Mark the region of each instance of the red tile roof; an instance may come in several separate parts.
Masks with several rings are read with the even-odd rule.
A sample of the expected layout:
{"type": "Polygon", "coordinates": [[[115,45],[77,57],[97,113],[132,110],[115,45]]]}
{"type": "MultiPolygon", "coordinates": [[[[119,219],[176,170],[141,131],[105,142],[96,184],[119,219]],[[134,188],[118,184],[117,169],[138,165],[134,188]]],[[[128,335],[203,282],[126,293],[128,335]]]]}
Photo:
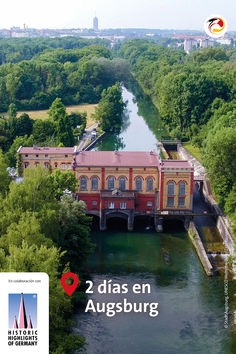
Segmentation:
{"type": "Polygon", "coordinates": [[[162,167],[167,168],[190,168],[192,167],[188,161],[186,160],[162,160],[162,167]]]}
{"type": "Polygon", "coordinates": [[[74,147],[36,147],[38,148],[30,147],[22,147],[17,151],[23,154],[73,154],[74,152],[74,147]]]}
{"type": "Polygon", "coordinates": [[[120,167],[157,167],[159,164],[158,154],[155,152],[141,152],[117,151],[119,152],[111,151],[84,151],[76,154],[76,166],[92,166],[111,167],[115,166],[120,167]]]}

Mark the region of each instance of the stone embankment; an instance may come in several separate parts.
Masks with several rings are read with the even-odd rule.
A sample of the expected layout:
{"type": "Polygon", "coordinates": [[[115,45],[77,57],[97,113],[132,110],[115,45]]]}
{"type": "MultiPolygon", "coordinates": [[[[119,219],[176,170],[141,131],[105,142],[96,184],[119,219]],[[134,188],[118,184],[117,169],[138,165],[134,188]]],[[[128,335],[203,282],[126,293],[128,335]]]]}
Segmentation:
{"type": "Polygon", "coordinates": [[[195,223],[191,221],[189,226],[188,233],[193,245],[195,248],[198,256],[206,273],[208,276],[212,276],[213,274],[213,267],[209,260],[206,252],[198,232],[194,224],[195,223]]]}
{"type": "Polygon", "coordinates": [[[229,251],[232,256],[236,256],[235,249],[233,234],[229,219],[226,217],[221,209],[218,205],[213,196],[209,180],[205,169],[199,161],[195,158],[180,144],[178,144],[178,150],[179,156],[183,159],[188,160],[194,167],[195,172],[194,173],[194,181],[201,181],[198,183],[202,183],[202,191],[204,198],[206,202],[210,207],[215,216],[217,221],[216,226],[222,237],[224,244],[229,251]]]}

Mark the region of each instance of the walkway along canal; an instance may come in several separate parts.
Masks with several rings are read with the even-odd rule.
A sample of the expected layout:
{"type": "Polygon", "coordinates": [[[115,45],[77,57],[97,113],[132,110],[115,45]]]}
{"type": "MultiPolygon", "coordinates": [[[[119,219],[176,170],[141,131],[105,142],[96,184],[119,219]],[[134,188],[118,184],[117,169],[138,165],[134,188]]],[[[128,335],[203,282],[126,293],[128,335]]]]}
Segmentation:
{"type": "MultiPolygon", "coordinates": [[[[110,219],[108,225],[108,231],[102,233],[94,226],[91,236],[96,246],[96,251],[88,262],[87,269],[94,283],[94,293],[87,297],[95,302],[121,302],[125,298],[131,302],[159,302],[158,317],[151,317],[146,313],[118,313],[113,317],[107,317],[105,313],[79,311],[75,315],[76,324],[74,331],[84,335],[88,344],[86,353],[93,354],[108,353],[121,354],[136,354],[151,353],[155,354],[224,353],[228,354],[233,353],[236,345],[232,332],[232,318],[233,284],[229,280],[228,289],[229,303],[228,328],[224,328],[225,316],[225,291],[223,277],[207,277],[202,267],[182,224],[174,223],[164,225],[164,232],[157,234],[154,229],[151,220],[139,219],[135,221],[134,232],[127,232],[126,224],[120,219],[110,219]],[[111,280],[116,283],[121,284],[127,283],[130,287],[136,283],[148,283],[151,287],[151,293],[135,295],[130,292],[126,294],[98,294],[95,288],[105,280],[111,280]]],[[[144,99],[137,103],[133,94],[123,88],[123,101],[128,101],[127,112],[122,132],[118,136],[107,135],[99,141],[95,149],[100,150],[112,150],[149,151],[155,148],[159,133],[155,135],[149,128],[153,123],[153,118],[159,116],[151,102],[146,102],[145,110],[142,109],[145,104],[144,99]],[[140,110],[145,111],[145,118],[139,115],[140,110]]]]}

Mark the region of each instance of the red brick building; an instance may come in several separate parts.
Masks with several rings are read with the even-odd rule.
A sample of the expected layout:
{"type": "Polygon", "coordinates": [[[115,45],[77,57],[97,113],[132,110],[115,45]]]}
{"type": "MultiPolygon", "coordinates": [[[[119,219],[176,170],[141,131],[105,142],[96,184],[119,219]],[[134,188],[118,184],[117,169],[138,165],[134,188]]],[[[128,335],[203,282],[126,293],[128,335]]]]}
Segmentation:
{"type": "Polygon", "coordinates": [[[138,215],[152,215],[156,217],[159,215],[187,215],[191,213],[193,205],[193,168],[187,161],[179,160],[161,160],[156,152],[100,151],[79,151],[75,148],[33,148],[21,147],[18,151],[22,158],[23,167],[25,168],[37,166],[37,164],[43,164],[46,168],[66,170],[73,170],[78,180],[78,187],[77,196],[79,200],[83,200],[87,206],[87,213],[100,216],[100,229],[106,229],[106,220],[112,217],[118,216],[127,219],[129,229],[132,229],[134,217],[138,215]]]}

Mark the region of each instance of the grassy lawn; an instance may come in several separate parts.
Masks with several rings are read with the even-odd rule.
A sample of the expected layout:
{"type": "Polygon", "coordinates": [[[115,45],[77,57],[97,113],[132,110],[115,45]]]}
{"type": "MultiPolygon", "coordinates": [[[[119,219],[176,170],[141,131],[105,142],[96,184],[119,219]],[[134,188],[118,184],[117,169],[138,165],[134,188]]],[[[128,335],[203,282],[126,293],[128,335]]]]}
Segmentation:
{"type": "MultiPolygon", "coordinates": [[[[87,112],[87,128],[91,126],[91,125],[95,123],[94,118],[93,120],[92,115],[95,111],[96,104],[80,104],[82,105],[78,105],[70,106],[66,107],[66,110],[69,115],[72,112],[87,112]]],[[[18,116],[22,114],[22,113],[26,113],[33,119],[46,119],[49,117],[47,113],[49,111],[47,110],[37,110],[35,111],[24,111],[18,112],[18,116]]]]}
{"type": "Polygon", "coordinates": [[[192,145],[188,142],[184,143],[183,142],[183,147],[198,160],[198,161],[202,163],[203,162],[202,159],[201,153],[199,148],[192,145]]]}

